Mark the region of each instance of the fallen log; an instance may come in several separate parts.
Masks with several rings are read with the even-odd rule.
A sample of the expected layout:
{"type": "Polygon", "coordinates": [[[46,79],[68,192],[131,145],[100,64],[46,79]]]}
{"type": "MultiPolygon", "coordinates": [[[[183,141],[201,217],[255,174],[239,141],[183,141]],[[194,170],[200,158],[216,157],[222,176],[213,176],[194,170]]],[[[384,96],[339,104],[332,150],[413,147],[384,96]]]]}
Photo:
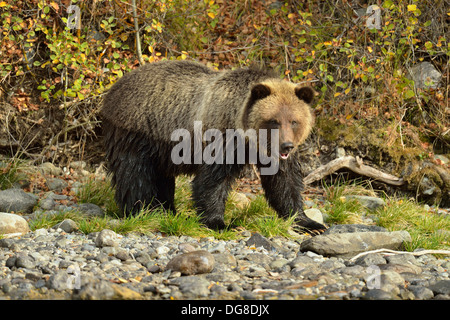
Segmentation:
{"type": "Polygon", "coordinates": [[[344,156],[331,161],[328,163],[319,167],[311,172],[304,180],[304,184],[310,184],[315,181],[322,179],[326,176],[331,174],[341,169],[345,168],[350,170],[360,175],[366,176],[373,179],[378,180],[390,185],[399,186],[403,185],[405,182],[403,179],[383,172],[374,168],[364,164],[361,158],[357,157],[349,156],[344,156]]]}

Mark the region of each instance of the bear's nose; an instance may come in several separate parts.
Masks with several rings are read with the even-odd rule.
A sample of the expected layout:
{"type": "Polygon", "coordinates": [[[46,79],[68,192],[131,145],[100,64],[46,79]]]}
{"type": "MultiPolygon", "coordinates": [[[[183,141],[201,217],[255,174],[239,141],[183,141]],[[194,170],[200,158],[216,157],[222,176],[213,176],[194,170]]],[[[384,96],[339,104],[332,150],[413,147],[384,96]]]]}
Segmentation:
{"type": "Polygon", "coordinates": [[[280,148],[283,154],[284,153],[288,153],[294,148],[294,144],[291,142],[285,142],[281,144],[281,148],[280,148]]]}

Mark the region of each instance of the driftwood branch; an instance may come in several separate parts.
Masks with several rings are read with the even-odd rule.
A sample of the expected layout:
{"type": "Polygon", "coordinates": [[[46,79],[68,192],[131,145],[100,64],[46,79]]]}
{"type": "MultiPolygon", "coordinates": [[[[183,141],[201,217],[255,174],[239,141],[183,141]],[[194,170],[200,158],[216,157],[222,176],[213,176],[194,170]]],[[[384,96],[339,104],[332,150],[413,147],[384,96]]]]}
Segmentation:
{"type": "Polygon", "coordinates": [[[385,255],[406,254],[410,254],[416,256],[418,256],[428,254],[435,254],[450,255],[450,251],[448,250],[425,250],[412,252],[404,251],[398,251],[387,249],[381,248],[383,249],[378,249],[370,251],[360,253],[350,259],[350,261],[354,261],[360,257],[369,254],[376,253],[380,253],[385,255]]]}
{"type": "Polygon", "coordinates": [[[358,174],[366,176],[383,182],[391,185],[400,186],[404,184],[404,180],[395,176],[388,174],[371,167],[367,165],[364,165],[362,159],[358,157],[348,156],[345,157],[337,158],[311,172],[304,180],[304,184],[309,184],[335,172],[340,169],[345,168],[350,170],[358,174]]]}

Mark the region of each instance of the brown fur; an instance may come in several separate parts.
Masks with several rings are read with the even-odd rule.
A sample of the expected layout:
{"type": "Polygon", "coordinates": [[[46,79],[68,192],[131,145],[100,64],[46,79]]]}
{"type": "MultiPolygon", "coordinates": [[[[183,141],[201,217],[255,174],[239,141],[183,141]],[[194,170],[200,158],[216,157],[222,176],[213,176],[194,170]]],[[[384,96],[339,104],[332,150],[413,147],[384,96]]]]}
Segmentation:
{"type": "Polygon", "coordinates": [[[296,85],[276,78],[270,73],[255,69],[242,69],[218,72],[196,63],[184,61],[167,61],[145,65],[123,76],[111,89],[105,99],[102,116],[122,129],[143,132],[150,138],[169,142],[171,134],[175,129],[184,128],[193,133],[193,121],[202,121],[204,130],[212,128],[224,131],[229,128],[256,129],[265,127],[263,122],[275,118],[284,106],[288,112],[287,117],[296,119],[300,125],[296,132],[294,144],[301,144],[307,137],[313,124],[313,119],[308,103],[295,96],[296,85]],[[251,89],[259,82],[270,89],[270,95],[251,104],[250,99],[251,89]]]}
{"type": "Polygon", "coordinates": [[[224,133],[226,129],[258,129],[263,128],[280,130],[280,152],[294,154],[287,159],[280,162],[280,172],[272,177],[266,177],[262,182],[269,202],[281,216],[286,217],[299,212],[299,225],[312,229],[320,229],[324,227],[311,222],[303,213],[300,193],[302,184],[298,162],[295,157],[295,148],[307,138],[313,124],[313,117],[309,107],[315,91],[308,87],[301,87],[278,78],[269,72],[253,68],[246,68],[219,72],[197,63],[182,61],[166,61],[145,65],[121,78],[107,93],[101,113],[105,135],[106,153],[116,189],[116,199],[122,210],[136,212],[144,204],[161,205],[166,209],[175,211],[174,200],[175,176],[179,174],[196,174],[193,183],[193,198],[205,224],[212,228],[224,228],[223,216],[225,203],[232,182],[242,170],[243,165],[215,164],[185,164],[175,165],[171,160],[171,151],[177,142],[171,141],[171,134],[177,129],[187,129],[193,137],[194,121],[202,121],[202,130],[217,129],[224,133]]]}

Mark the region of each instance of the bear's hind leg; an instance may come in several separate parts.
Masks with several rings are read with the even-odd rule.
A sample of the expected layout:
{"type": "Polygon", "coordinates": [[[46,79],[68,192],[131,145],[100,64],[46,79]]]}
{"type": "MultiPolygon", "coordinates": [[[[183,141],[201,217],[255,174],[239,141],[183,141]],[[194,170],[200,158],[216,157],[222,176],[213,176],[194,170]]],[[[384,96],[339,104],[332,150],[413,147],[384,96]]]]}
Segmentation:
{"type": "Polygon", "coordinates": [[[112,182],[115,187],[115,199],[121,211],[126,214],[134,214],[138,212],[145,206],[158,207],[162,205],[164,209],[175,211],[174,201],[175,183],[175,177],[163,175],[159,169],[158,150],[157,146],[142,135],[137,133],[124,131],[111,125],[108,121],[104,122],[105,130],[106,155],[108,160],[108,168],[112,175],[112,182]]]}
{"type": "Polygon", "coordinates": [[[128,154],[127,159],[114,174],[114,180],[116,187],[116,200],[119,205],[121,210],[134,214],[138,212],[144,207],[148,206],[153,209],[161,206],[166,210],[170,210],[175,213],[174,199],[175,185],[175,177],[168,177],[159,173],[150,159],[144,159],[128,154]]]}

